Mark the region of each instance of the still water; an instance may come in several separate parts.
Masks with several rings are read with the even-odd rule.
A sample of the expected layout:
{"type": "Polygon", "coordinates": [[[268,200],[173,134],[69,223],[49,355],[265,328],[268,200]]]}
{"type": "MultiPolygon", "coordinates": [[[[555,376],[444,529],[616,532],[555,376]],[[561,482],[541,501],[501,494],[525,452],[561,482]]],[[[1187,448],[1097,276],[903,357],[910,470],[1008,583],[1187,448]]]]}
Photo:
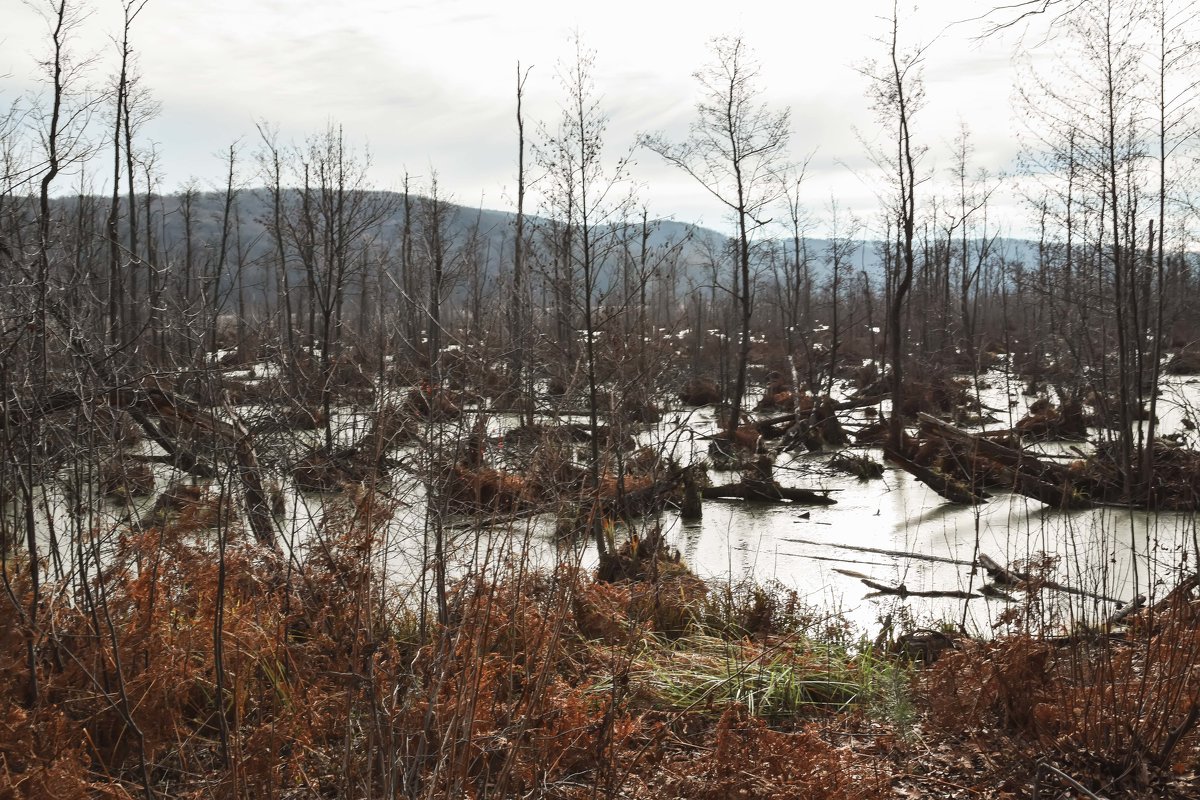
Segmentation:
{"type": "MultiPolygon", "coordinates": [[[[774,582],[797,592],[812,607],[841,614],[866,631],[876,629],[883,617],[905,615],[921,625],[951,620],[975,633],[988,633],[1011,603],[1001,599],[876,595],[858,576],[909,592],[977,592],[987,577],[970,566],[981,553],[1009,567],[1045,554],[1053,557],[1052,579],[1101,598],[1055,594],[1055,624],[1063,629],[1109,616],[1119,601],[1141,594],[1160,597],[1196,559],[1198,536],[1195,514],[1145,514],[1116,508],[1061,513],[1021,496],[999,493],[977,508],[952,505],[901,470],[888,467],[882,479],[865,481],[829,471],[827,453],[780,456],[775,475],[782,484],[830,490],[836,505],[814,507],[737,501],[705,501],[703,521],[685,525],[670,511],[636,525],[661,525],[669,542],[697,575],[708,580],[774,582]]],[[[451,575],[494,573],[519,560],[544,569],[564,561],[593,568],[596,555],[586,542],[565,543],[556,535],[554,515],[539,515],[483,528],[458,519],[445,530],[451,575]]],[[[399,591],[417,594],[429,578],[430,539],[422,485],[400,475],[388,489],[396,511],[376,545],[379,563],[399,591]]],[[[717,423],[711,409],[669,411],[663,422],[639,433],[639,442],[664,449],[683,464],[703,455],[717,423]]],[[[277,524],[285,552],[298,559],[323,536],[321,523],[332,497],[299,493],[285,480],[286,512],[277,524]]],[[[40,494],[45,548],[69,575],[76,555],[65,544],[84,527],[73,523],[64,490],[49,486],[40,494]]],[[[1161,433],[1183,432],[1183,418],[1197,419],[1200,391],[1192,378],[1166,380],[1160,400],[1161,433]]],[[[990,375],[981,391],[981,401],[993,418],[992,427],[1009,427],[1023,414],[1028,401],[1000,375],[990,375]]],[[[152,498],[129,509],[107,503],[87,521],[87,529],[102,539],[102,551],[109,553],[126,514],[145,513],[152,498]]],[[[362,414],[346,410],[336,420],[344,441],[354,441],[368,423],[362,414]]],[[[496,414],[489,419],[489,433],[495,437],[517,423],[511,415],[496,414]]],[[[157,467],[160,488],[178,476],[168,467],[157,467]]],[[[736,474],[709,473],[714,484],[737,480],[736,474]]],[[[849,423],[865,421],[861,411],[846,415],[849,423]]],[[[309,446],[292,435],[293,447],[309,446]]],[[[866,451],[880,461],[879,450],[866,451]]]]}

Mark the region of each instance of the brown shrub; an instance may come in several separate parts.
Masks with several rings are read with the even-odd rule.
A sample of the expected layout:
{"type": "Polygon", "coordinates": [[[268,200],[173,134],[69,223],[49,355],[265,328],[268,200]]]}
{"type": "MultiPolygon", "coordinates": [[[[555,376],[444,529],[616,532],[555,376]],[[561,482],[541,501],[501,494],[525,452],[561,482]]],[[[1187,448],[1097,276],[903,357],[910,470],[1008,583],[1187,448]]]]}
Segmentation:
{"type": "Polygon", "coordinates": [[[722,398],[720,387],[715,380],[705,377],[694,377],[688,381],[678,393],[679,398],[685,405],[701,406],[719,403],[722,398]]]}
{"type": "Polygon", "coordinates": [[[132,460],[118,457],[110,460],[100,466],[100,488],[103,495],[110,499],[126,501],[132,498],[148,496],[153,493],[156,481],[151,466],[143,461],[132,460]]]}
{"type": "Polygon", "coordinates": [[[665,788],[667,796],[692,798],[696,800],[723,800],[730,798],[801,800],[864,800],[890,795],[890,774],[877,769],[876,763],[857,755],[848,748],[834,746],[823,740],[810,726],[790,733],[770,730],[762,720],[750,716],[740,707],[732,706],[723,715],[716,729],[715,748],[682,765],[669,765],[665,788]]]}
{"type": "Polygon", "coordinates": [[[919,686],[935,729],[1001,738],[1054,756],[1077,767],[1125,777],[1136,782],[1148,769],[1175,770],[1200,758],[1200,742],[1193,714],[1200,700],[1200,631],[1181,615],[1173,615],[1147,633],[1124,640],[1080,636],[1058,644],[1022,634],[945,653],[923,677],[919,686]]]}

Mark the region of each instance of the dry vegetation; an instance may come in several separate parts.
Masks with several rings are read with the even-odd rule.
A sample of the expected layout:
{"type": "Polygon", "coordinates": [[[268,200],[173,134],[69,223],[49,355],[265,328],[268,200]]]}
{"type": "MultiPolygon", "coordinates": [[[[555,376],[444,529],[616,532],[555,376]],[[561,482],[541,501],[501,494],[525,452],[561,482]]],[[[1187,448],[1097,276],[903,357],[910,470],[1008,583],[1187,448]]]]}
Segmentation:
{"type": "Polygon", "coordinates": [[[914,662],[911,647],[861,640],[836,619],[819,615],[782,588],[706,586],[683,570],[640,570],[634,580],[602,581],[565,565],[548,574],[519,570],[465,578],[451,588],[446,624],[421,626],[419,609],[375,569],[378,538],[391,513],[386,501],[360,489],[332,503],[322,531],[291,566],[234,527],[217,534],[186,518],[122,534],[112,565],[83,582],[42,588],[45,607],[36,642],[38,701],[28,704],[27,628],[18,617],[31,592],[18,561],[5,564],[6,587],[17,602],[0,604],[0,796],[17,798],[152,797],[393,797],[495,796],[697,798],[1027,797],[1040,779],[1043,792],[1061,792],[1059,769],[1102,797],[1191,797],[1200,787],[1196,659],[1200,645],[1200,604],[1191,581],[1154,607],[1127,617],[1123,627],[1051,639],[1027,628],[1014,608],[1012,632],[987,642],[951,637],[952,646],[914,662]]]}

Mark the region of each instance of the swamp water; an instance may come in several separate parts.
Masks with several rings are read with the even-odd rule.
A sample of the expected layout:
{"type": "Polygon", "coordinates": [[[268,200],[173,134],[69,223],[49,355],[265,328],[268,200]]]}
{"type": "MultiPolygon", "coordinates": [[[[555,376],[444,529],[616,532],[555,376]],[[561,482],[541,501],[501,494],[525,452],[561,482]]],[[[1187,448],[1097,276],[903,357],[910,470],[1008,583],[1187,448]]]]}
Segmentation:
{"type": "MultiPolygon", "coordinates": [[[[1002,599],[877,595],[849,571],[907,592],[977,592],[988,576],[970,566],[981,553],[1006,566],[1047,555],[1053,558],[1052,579],[1108,601],[1081,595],[1057,595],[1044,609],[1062,629],[1103,619],[1136,594],[1160,596],[1172,587],[1182,570],[1193,569],[1200,541],[1195,514],[1149,513],[1114,508],[1061,512],[1019,495],[998,492],[986,503],[975,507],[950,504],[904,471],[888,466],[882,479],[863,481],[830,471],[827,453],[780,456],[774,474],[781,484],[829,490],[836,505],[810,506],[733,501],[705,501],[703,521],[685,525],[672,510],[635,525],[659,525],[690,568],[702,578],[730,582],[778,582],[814,608],[839,614],[866,631],[876,630],[885,617],[901,617],[918,624],[963,623],[969,632],[987,634],[1011,603],[1002,599]]],[[[547,569],[564,560],[590,570],[596,564],[595,550],[585,541],[565,542],[556,535],[554,515],[546,514],[479,526],[463,517],[444,522],[448,575],[494,574],[512,562],[547,569]]],[[[393,515],[375,544],[380,566],[393,578],[395,589],[417,596],[428,582],[432,546],[421,483],[397,471],[385,493],[396,501],[393,515]]],[[[662,422],[639,435],[639,443],[660,447],[684,464],[703,455],[717,426],[712,409],[667,411],[662,422]]],[[[298,557],[319,541],[329,496],[299,492],[284,478],[286,512],[276,523],[283,550],[298,557]]],[[[76,566],[76,551],[65,544],[85,528],[72,520],[64,490],[51,487],[41,492],[42,547],[68,575],[76,566]]],[[[1190,378],[1167,378],[1159,400],[1160,433],[1184,432],[1183,418],[1200,419],[1200,385],[1190,378]]],[[[980,401],[996,420],[987,427],[1007,428],[1024,414],[1029,401],[1000,372],[983,378],[980,401]]],[[[123,517],[147,513],[153,497],[129,507],[104,502],[87,525],[101,540],[101,552],[111,552],[123,517]]],[[[343,411],[334,418],[341,439],[348,444],[369,424],[362,412],[343,411]]],[[[488,433],[496,437],[518,423],[511,414],[490,415],[488,433]]],[[[316,436],[289,433],[293,455],[316,441],[316,436]]],[[[179,475],[172,468],[155,465],[159,491],[179,475]]],[[[709,472],[713,484],[737,481],[736,473],[709,472]]],[[[863,411],[845,414],[846,422],[864,422],[863,411]]],[[[1065,452],[1065,445],[1047,444],[1045,453],[1065,452]]],[[[157,452],[152,444],[140,444],[146,454],[157,452]]],[[[881,461],[879,449],[864,451],[881,461]]],[[[412,455],[401,447],[398,458],[412,455]]]]}

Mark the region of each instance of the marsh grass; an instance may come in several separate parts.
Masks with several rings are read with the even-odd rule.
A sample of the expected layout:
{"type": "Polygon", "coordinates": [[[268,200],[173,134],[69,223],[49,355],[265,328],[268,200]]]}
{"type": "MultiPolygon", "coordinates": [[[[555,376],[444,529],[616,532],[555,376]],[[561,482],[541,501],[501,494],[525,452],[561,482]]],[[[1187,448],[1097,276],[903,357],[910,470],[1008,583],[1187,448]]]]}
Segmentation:
{"type": "MultiPolygon", "coordinates": [[[[875,656],[868,646],[853,650],[839,644],[798,637],[777,638],[766,642],[718,637],[692,631],[672,641],[648,634],[634,650],[625,679],[637,703],[657,710],[698,711],[720,716],[729,705],[743,706],[749,714],[765,718],[842,712],[855,708],[891,708],[890,702],[906,679],[907,667],[899,661],[875,656]]],[[[591,687],[602,694],[611,690],[611,680],[603,680],[591,687]]]]}

